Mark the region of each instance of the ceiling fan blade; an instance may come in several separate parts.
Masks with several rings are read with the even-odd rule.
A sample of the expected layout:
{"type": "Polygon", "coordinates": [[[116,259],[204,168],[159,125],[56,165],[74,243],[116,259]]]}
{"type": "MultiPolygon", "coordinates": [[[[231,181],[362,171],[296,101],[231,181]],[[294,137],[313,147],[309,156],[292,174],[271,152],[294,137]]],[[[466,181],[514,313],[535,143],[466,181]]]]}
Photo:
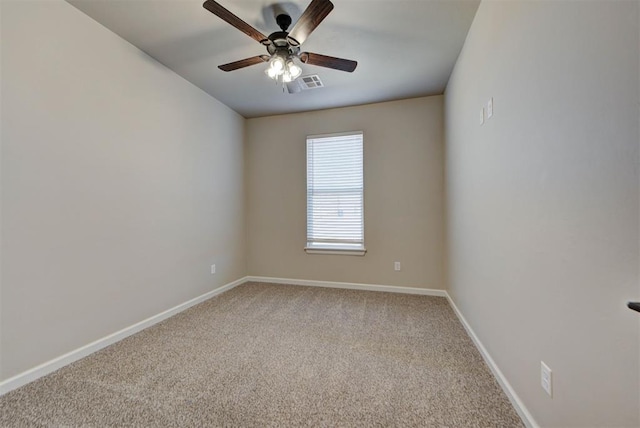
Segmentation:
{"type": "Polygon", "coordinates": [[[232,71],[253,65],[254,65],[268,61],[270,57],[267,55],[262,55],[258,56],[252,57],[230,63],[218,66],[218,68],[226,72],[232,71]]]}
{"type": "Polygon", "coordinates": [[[246,34],[255,40],[265,45],[271,44],[269,40],[266,36],[244,21],[242,20],[213,0],[206,0],[203,5],[204,8],[233,26],[246,34]]]}
{"type": "Polygon", "coordinates": [[[334,6],[330,0],[312,0],[312,1],[303,13],[289,34],[288,38],[290,43],[295,46],[301,45],[314,30],[332,10],[334,6]]]}
{"type": "Polygon", "coordinates": [[[357,62],[355,61],[339,58],[308,52],[304,52],[299,55],[300,60],[304,63],[348,72],[353,72],[357,66],[357,62]]]}

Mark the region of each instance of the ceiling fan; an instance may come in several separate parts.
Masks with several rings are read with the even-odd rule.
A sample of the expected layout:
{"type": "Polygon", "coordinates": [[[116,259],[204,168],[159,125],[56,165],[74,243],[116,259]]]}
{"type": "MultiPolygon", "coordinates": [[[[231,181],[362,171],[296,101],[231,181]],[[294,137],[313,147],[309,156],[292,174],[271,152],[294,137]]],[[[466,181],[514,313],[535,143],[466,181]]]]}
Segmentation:
{"type": "Polygon", "coordinates": [[[221,65],[217,68],[227,72],[262,63],[270,62],[265,74],[276,81],[280,80],[283,84],[291,82],[301,75],[302,69],[294,62],[294,58],[299,59],[302,63],[324,67],[347,72],[354,72],[358,62],[310,52],[300,52],[300,48],[307,38],[332,10],[334,6],[330,0],[312,0],[290,32],[286,32],[293,20],[286,14],[280,14],[276,17],[276,21],[281,30],[266,36],[213,0],[204,1],[203,7],[266,47],[268,55],[260,55],[221,65]]]}

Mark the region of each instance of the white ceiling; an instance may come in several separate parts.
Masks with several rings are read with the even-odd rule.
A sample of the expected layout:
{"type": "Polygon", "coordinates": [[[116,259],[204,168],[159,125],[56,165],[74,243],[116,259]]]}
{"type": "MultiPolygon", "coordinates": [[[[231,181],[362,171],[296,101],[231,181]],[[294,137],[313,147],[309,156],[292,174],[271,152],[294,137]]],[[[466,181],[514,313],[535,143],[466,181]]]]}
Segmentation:
{"type": "MultiPolygon", "coordinates": [[[[474,16],[480,0],[333,0],[335,8],[303,44],[302,50],[359,61],[357,69],[351,73],[303,64],[303,75],[318,74],[326,87],[290,94],[285,92],[263,73],[267,64],[259,64],[231,72],[222,72],[217,65],[267,53],[263,46],[202,7],[203,0],[66,0],[71,4],[245,117],[253,117],[337,107],[439,94],[443,92],[474,16]]],[[[273,4],[281,5],[291,16],[294,24],[311,0],[217,0],[220,4],[264,34],[280,30],[275,22],[273,4]]]]}

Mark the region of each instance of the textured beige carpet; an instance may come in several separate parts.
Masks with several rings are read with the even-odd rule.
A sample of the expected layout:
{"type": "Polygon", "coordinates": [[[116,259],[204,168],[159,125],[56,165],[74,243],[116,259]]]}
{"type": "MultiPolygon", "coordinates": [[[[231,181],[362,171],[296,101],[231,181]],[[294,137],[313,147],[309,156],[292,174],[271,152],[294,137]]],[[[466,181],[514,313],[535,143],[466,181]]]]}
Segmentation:
{"type": "Polygon", "coordinates": [[[385,426],[514,427],[523,425],[444,298],[373,292],[251,283],[238,287],[21,388],[0,397],[0,426],[385,426]]]}

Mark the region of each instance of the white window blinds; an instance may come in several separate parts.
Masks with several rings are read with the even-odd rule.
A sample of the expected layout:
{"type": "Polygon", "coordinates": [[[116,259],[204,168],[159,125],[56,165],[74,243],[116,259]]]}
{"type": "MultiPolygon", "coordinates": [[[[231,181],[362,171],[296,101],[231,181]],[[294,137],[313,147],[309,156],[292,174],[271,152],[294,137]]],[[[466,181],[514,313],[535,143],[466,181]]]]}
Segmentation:
{"type": "Polygon", "coordinates": [[[360,251],[364,250],[363,199],[363,132],[353,132],[346,134],[338,134],[307,137],[307,249],[351,250],[360,251]]]}

